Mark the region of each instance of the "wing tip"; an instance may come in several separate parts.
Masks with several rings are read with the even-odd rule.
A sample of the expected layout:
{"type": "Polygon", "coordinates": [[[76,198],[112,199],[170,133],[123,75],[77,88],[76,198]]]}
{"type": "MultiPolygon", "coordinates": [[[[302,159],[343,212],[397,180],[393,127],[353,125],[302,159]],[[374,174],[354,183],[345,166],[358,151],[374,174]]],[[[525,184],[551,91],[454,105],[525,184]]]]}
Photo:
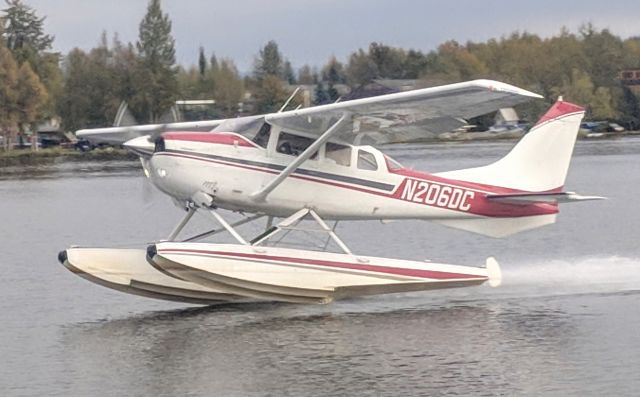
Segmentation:
{"type": "Polygon", "coordinates": [[[488,89],[490,91],[508,92],[516,95],[538,99],[543,99],[544,96],[518,87],[510,84],[494,80],[486,79],[478,79],[470,82],[475,85],[488,89]]]}

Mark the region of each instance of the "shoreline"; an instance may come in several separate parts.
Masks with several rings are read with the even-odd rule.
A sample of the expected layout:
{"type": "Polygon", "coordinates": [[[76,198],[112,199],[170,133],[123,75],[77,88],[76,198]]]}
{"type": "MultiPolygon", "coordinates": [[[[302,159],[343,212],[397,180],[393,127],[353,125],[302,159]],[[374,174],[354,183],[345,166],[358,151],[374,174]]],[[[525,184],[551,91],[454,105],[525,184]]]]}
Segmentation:
{"type": "MultiPolygon", "coordinates": [[[[123,148],[114,148],[96,149],[84,152],[74,149],[55,147],[54,148],[40,149],[34,152],[29,149],[16,149],[6,152],[0,150],[0,168],[20,166],[29,166],[53,164],[63,162],[94,162],[117,161],[136,161],[139,157],[123,148]]],[[[458,143],[497,142],[504,141],[517,141],[525,134],[501,133],[475,133],[445,133],[437,137],[411,142],[422,144],[458,143]]],[[[589,137],[582,134],[578,136],[578,140],[589,141],[611,140],[621,138],[639,136],[640,131],[621,133],[605,133],[601,135],[589,137]]]]}
{"type": "Polygon", "coordinates": [[[51,164],[59,162],[98,162],[120,160],[137,160],[139,157],[125,149],[114,148],[96,149],[89,151],[83,152],[73,149],[55,148],[40,149],[34,152],[29,149],[16,149],[6,152],[0,152],[0,168],[7,167],[51,164]]]}

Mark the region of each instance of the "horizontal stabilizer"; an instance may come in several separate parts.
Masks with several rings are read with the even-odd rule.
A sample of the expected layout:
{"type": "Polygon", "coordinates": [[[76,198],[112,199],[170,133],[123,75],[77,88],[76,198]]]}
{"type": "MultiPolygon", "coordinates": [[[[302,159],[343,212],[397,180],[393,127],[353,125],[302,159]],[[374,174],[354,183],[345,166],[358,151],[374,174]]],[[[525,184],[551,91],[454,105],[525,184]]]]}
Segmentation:
{"type": "Polygon", "coordinates": [[[553,204],[560,203],[569,203],[573,202],[605,199],[605,197],[595,196],[583,196],[573,192],[551,192],[549,193],[520,193],[498,194],[492,194],[487,196],[487,199],[498,202],[513,204],[521,204],[523,205],[539,203],[549,203],[553,204]]]}

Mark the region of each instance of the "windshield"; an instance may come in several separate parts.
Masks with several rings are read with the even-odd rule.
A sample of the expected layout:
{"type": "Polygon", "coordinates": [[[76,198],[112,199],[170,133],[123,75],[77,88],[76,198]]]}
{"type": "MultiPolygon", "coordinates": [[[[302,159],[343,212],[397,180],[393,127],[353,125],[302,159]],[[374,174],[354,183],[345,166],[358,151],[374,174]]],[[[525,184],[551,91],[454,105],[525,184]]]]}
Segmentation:
{"type": "Polygon", "coordinates": [[[231,132],[243,135],[244,136],[249,139],[253,139],[264,123],[264,117],[260,116],[252,116],[248,117],[244,117],[229,119],[228,118],[210,132],[231,132]]]}

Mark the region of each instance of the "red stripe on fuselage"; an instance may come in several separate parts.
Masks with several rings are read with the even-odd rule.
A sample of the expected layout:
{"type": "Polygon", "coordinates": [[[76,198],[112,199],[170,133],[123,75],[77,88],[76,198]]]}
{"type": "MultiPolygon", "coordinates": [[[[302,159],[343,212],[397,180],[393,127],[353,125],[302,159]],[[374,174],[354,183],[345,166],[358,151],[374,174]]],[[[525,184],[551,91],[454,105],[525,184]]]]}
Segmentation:
{"type": "Polygon", "coordinates": [[[474,279],[487,279],[486,276],[428,270],[391,267],[387,266],[367,265],[333,261],[291,257],[266,255],[242,253],[189,249],[168,249],[157,251],[161,254],[166,253],[188,253],[223,256],[230,257],[254,259],[285,262],[296,264],[301,264],[343,269],[355,270],[406,276],[441,280],[474,279]]]}
{"type": "Polygon", "coordinates": [[[245,147],[260,147],[239,134],[222,132],[167,132],[162,135],[165,140],[174,140],[209,143],[227,145],[235,145],[245,147]]]}

